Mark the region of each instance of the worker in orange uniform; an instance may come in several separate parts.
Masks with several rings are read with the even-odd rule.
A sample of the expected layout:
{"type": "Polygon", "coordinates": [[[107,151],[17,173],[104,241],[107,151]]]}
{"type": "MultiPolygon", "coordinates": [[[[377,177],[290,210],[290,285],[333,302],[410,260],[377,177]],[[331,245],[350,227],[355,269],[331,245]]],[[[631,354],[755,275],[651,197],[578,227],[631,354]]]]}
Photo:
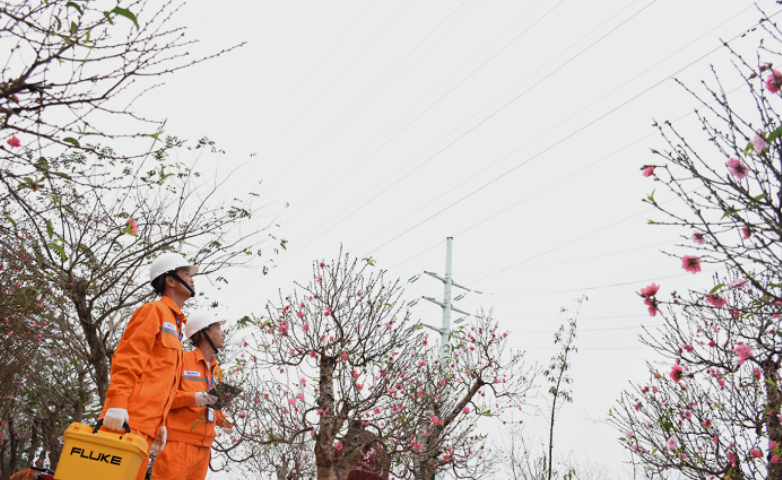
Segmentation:
{"type": "MultiPolygon", "coordinates": [[[[150,283],[157,293],[162,295],[161,299],[143,305],[136,310],[127,325],[112,359],[110,384],[106,393],[106,399],[101,416],[104,428],[120,432],[128,424],[131,432],[145,439],[151,449],[162,452],[166,444],[167,434],[165,423],[166,417],[173,403],[182,372],[183,358],[182,335],[187,320],[181,310],[186,300],[195,296],[193,276],[198,272],[198,267],[189,264],[181,255],[174,253],[164,253],[154,260],[151,266],[150,283]]],[[[141,464],[136,480],[143,480],[147,474],[148,459],[141,464]]]]}
{"type": "Polygon", "coordinates": [[[165,451],[158,453],[153,466],[152,480],[205,480],[211,456],[211,446],[215,436],[215,425],[220,426],[227,435],[233,433],[233,423],[220,412],[207,407],[216,403],[218,398],[208,393],[222,378],[221,370],[214,356],[218,350],[224,347],[225,334],[220,327],[227,322],[216,320],[210,313],[198,312],[190,315],[186,330],[186,339],[190,339],[196,348],[192,351],[184,352],[184,373],[177,393],[166,423],[168,434],[168,444],[165,451]]]}

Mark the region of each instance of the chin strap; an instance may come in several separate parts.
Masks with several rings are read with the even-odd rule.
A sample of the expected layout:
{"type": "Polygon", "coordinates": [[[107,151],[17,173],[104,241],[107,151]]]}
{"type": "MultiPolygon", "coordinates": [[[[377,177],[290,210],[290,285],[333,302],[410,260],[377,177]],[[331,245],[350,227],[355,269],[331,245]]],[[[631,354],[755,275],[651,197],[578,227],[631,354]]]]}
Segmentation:
{"type": "Polygon", "coordinates": [[[192,298],[196,296],[196,294],[193,288],[192,288],[177,275],[176,272],[172,272],[168,274],[168,275],[174,278],[180,282],[190,293],[192,298]]]}
{"type": "MultiPolygon", "coordinates": [[[[195,334],[201,337],[206,339],[207,342],[209,342],[209,346],[212,347],[212,356],[216,359],[217,359],[217,363],[220,363],[220,359],[218,358],[217,357],[217,348],[213,342],[212,344],[212,339],[208,336],[204,330],[200,330],[195,334]]],[[[196,345],[197,345],[202,342],[197,342],[196,345]]]]}
{"type": "Polygon", "coordinates": [[[202,336],[206,339],[213,351],[213,356],[217,356],[218,352],[217,348],[214,345],[210,338],[206,333],[202,331],[202,336]]]}

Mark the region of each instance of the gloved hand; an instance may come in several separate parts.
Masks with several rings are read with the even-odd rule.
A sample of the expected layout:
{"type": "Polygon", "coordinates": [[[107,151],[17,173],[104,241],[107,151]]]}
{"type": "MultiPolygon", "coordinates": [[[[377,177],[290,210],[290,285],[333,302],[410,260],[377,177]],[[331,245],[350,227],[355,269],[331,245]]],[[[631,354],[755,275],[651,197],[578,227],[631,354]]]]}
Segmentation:
{"type": "Polygon", "coordinates": [[[167,430],[165,426],[161,426],[158,430],[157,435],[154,441],[153,441],[151,449],[159,452],[164,450],[166,444],[167,434],[167,430]]]}
{"type": "Polygon", "coordinates": [[[235,430],[234,427],[235,424],[233,420],[229,418],[224,418],[223,423],[222,429],[225,434],[229,435],[233,434],[235,430]]]}
{"type": "Polygon", "coordinates": [[[124,430],[124,423],[129,422],[129,418],[128,413],[126,409],[118,408],[109,408],[106,412],[103,420],[103,425],[107,428],[111,430],[120,431],[124,430]]]}
{"type": "Polygon", "coordinates": [[[212,405],[216,403],[218,399],[216,396],[208,394],[207,392],[197,392],[195,395],[195,402],[196,406],[201,407],[205,407],[209,405],[212,405]]]}

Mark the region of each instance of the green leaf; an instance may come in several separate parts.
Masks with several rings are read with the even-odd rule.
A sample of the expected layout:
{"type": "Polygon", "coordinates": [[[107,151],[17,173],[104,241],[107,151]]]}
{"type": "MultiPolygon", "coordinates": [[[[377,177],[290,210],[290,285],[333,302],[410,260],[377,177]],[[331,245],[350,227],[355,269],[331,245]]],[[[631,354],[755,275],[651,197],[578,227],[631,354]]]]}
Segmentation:
{"type": "Polygon", "coordinates": [[[17,224],[10,216],[7,212],[4,212],[4,216],[8,221],[12,223],[13,226],[15,231],[18,230],[17,224]]]}
{"type": "Polygon", "coordinates": [[[721,218],[722,219],[726,218],[727,217],[736,213],[738,213],[736,209],[731,208],[725,212],[721,218]]]}
{"type": "Polygon", "coordinates": [[[75,139],[71,137],[67,137],[62,140],[65,142],[70,143],[75,146],[78,147],[80,146],[80,143],[75,139]]]}
{"type": "Polygon", "coordinates": [[[78,29],[78,25],[74,22],[72,20],[70,27],[70,29],[71,33],[75,33],[78,29]]]}
{"type": "Polygon", "coordinates": [[[129,10],[118,7],[115,7],[111,12],[125,17],[132,21],[135,25],[138,31],[139,27],[139,24],[138,24],[136,16],[131,12],[129,10]]]}
{"type": "Polygon", "coordinates": [[[156,140],[160,141],[159,136],[164,132],[162,131],[152,134],[149,134],[149,136],[156,140]]]}
{"type": "Polygon", "coordinates": [[[720,283],[710,290],[709,294],[713,294],[721,288],[725,286],[725,284],[724,283],[720,283]]]}
{"type": "Polygon", "coordinates": [[[775,140],[782,135],[782,127],[779,127],[768,135],[768,138],[766,139],[767,143],[771,143],[775,140]]]}
{"type": "Polygon", "coordinates": [[[67,256],[62,246],[56,244],[56,243],[53,242],[48,245],[50,249],[55,250],[60,256],[63,262],[67,262],[67,256]]]}
{"type": "Polygon", "coordinates": [[[69,7],[75,8],[79,13],[79,14],[83,15],[83,12],[80,6],[73,2],[67,2],[66,4],[66,8],[69,7]]]}
{"type": "Polygon", "coordinates": [[[651,194],[647,195],[647,199],[652,203],[655,203],[654,196],[654,194],[656,190],[653,190],[653,192],[651,194]]]}
{"type": "Polygon", "coordinates": [[[765,193],[754,197],[755,200],[760,200],[764,199],[768,197],[768,193],[765,193]]]}
{"type": "Polygon", "coordinates": [[[47,220],[46,226],[47,230],[47,234],[50,240],[53,238],[54,230],[53,232],[53,227],[51,221],[52,220],[47,220]]]}
{"type": "Polygon", "coordinates": [[[62,25],[61,21],[58,16],[55,15],[54,17],[57,22],[57,30],[59,31],[61,29],[62,25]]]}

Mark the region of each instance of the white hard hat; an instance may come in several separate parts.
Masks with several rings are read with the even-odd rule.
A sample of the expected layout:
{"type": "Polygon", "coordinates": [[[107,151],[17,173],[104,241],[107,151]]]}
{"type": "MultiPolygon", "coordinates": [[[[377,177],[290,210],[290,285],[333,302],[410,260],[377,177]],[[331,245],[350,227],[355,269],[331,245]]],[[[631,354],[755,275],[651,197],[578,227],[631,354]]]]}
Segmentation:
{"type": "Polygon", "coordinates": [[[191,276],[198,273],[198,267],[190,264],[186,261],[184,257],[179,254],[171,252],[167,252],[157,257],[152,263],[150,271],[150,284],[157,278],[162,275],[184,268],[189,268],[191,276]]]}
{"type": "Polygon", "coordinates": [[[191,338],[197,332],[206,328],[215,323],[222,325],[226,324],[227,320],[219,320],[213,315],[207,312],[199,311],[187,316],[187,322],[185,325],[185,334],[184,339],[186,340],[191,338]]]}

